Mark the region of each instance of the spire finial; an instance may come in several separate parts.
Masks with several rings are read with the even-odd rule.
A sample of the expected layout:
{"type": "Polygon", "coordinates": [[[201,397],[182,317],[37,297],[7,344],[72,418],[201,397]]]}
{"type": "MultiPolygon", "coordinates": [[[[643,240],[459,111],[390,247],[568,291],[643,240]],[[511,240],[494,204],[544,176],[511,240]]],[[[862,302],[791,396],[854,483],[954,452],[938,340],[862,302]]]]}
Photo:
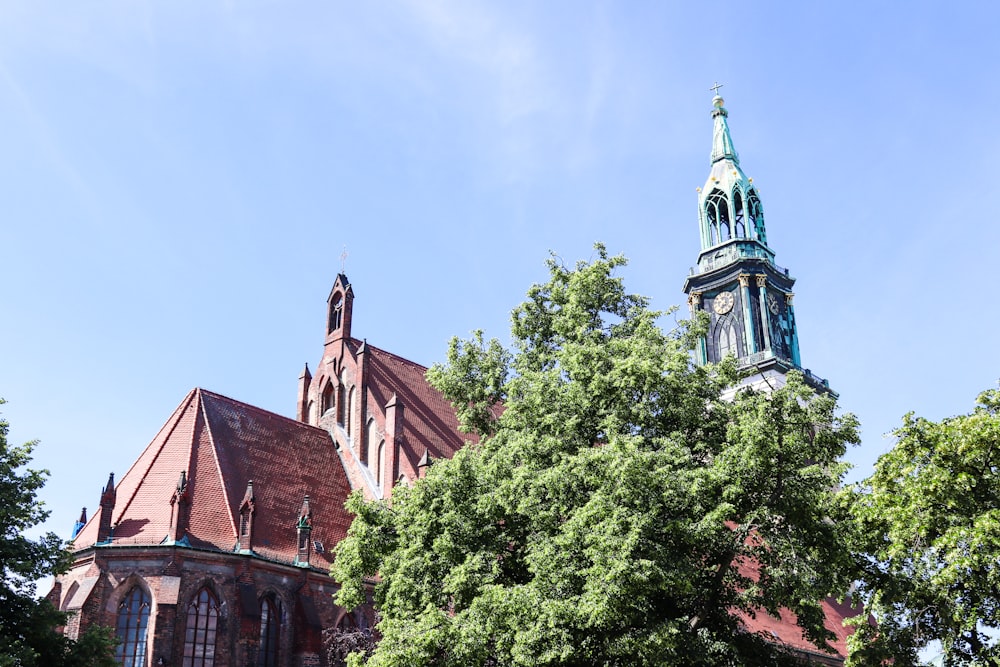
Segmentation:
{"type": "Polygon", "coordinates": [[[723,159],[728,159],[738,165],[739,159],[733,144],[730,134],[727,119],[728,113],[724,106],[724,99],[716,93],[721,85],[717,83],[709,90],[715,90],[716,94],[712,101],[713,105],[712,116],[715,120],[715,124],[711,160],[712,164],[723,159]]]}
{"type": "Polygon", "coordinates": [[[719,95],[718,90],[719,89],[724,86],[724,84],[720,84],[716,81],[713,86],[708,89],[714,92],[716,97],[720,96],[719,95]]]}
{"type": "Polygon", "coordinates": [[[341,274],[345,273],[346,269],[346,260],[349,255],[346,244],[345,244],[342,252],[340,256],[341,261],[342,265],[342,269],[341,274]]]}

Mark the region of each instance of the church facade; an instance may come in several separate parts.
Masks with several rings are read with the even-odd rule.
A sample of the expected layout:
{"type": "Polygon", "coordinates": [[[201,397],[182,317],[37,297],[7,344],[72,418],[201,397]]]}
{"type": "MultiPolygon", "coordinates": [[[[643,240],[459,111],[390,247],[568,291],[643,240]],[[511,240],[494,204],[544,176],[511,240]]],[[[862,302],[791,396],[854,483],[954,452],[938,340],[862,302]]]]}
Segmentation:
{"type": "MultiPolygon", "coordinates": [[[[354,290],[344,273],[337,275],[326,303],[322,352],[314,373],[307,365],[299,377],[294,420],[203,389],[191,390],[144,451],[117,482],[112,475],[101,490],[98,510],[89,519],[84,515],[74,531],[72,569],[57,579],[49,598],[71,617],[65,632],[74,639],[89,624],[113,627],[119,639],[118,660],[124,666],[181,665],[195,667],[292,667],[326,665],[322,633],[330,628],[365,629],[375,621],[371,609],[344,610],[332,602],[336,584],[328,577],[332,548],[344,537],[352,519],[343,508],[348,495],[358,489],[369,499],[388,498],[394,486],[418,481],[434,459],[450,457],[472,438],[460,431],[453,408],[425,379],[426,368],[352,336],[354,290]]],[[[801,368],[790,272],[777,266],[766,236],[763,209],[754,184],[741,170],[721,97],[715,97],[711,174],[699,195],[700,255],[684,286],[692,310],[708,312],[712,326],[695,353],[695,363],[715,362],[732,353],[742,366],[758,371],[748,382],[781,383],[787,370],[801,368]]],[[[847,633],[841,622],[850,611],[831,600],[824,603],[828,627],[836,636],[837,657],[821,651],[804,639],[792,620],[761,614],[743,619],[747,629],[794,648],[813,664],[842,664],[847,633]]],[[[827,382],[805,371],[806,380],[819,391],[830,391],[827,382]]]]}

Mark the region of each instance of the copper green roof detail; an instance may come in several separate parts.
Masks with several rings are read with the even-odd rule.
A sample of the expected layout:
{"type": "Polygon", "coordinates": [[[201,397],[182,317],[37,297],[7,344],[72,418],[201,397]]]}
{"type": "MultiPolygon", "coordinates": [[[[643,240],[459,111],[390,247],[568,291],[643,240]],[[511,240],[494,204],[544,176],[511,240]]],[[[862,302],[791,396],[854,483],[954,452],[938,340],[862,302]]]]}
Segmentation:
{"type": "Polygon", "coordinates": [[[716,95],[713,99],[714,134],[711,158],[712,163],[725,159],[731,160],[738,165],[739,159],[731,137],[727,119],[728,113],[723,105],[725,100],[720,96],[716,95]]]}
{"type": "MultiPolygon", "coordinates": [[[[713,99],[712,116],[714,120],[714,127],[711,170],[703,188],[699,188],[699,209],[702,253],[722,245],[738,242],[744,246],[738,254],[745,257],[747,252],[754,256],[766,256],[773,260],[773,253],[768,249],[762,208],[760,199],[752,180],[743,172],[731,137],[723,98],[717,95],[713,99]]],[[[702,270],[708,270],[705,260],[717,265],[722,259],[720,255],[710,260],[703,255],[699,262],[702,270]]]]}

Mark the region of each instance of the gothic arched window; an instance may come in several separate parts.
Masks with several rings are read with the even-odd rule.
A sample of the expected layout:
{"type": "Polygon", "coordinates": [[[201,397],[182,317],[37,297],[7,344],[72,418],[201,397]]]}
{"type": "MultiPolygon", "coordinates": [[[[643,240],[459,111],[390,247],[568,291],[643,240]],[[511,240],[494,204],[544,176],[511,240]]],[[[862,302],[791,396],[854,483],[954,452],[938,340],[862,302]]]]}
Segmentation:
{"type": "Polygon", "coordinates": [[[739,357],[737,333],[732,321],[727,319],[719,323],[717,330],[719,360],[731,354],[737,357],[739,357]]]}
{"type": "Polygon", "coordinates": [[[116,651],[116,660],[125,667],[144,667],[146,663],[146,651],[147,633],[150,605],[150,599],[147,593],[138,586],[133,586],[119,604],[116,622],[116,635],[119,641],[116,651]]]}
{"type": "Polygon", "coordinates": [[[337,394],[337,422],[343,426],[345,423],[345,401],[346,403],[345,377],[346,373],[342,373],[338,381],[337,394]]]}
{"type": "Polygon", "coordinates": [[[736,238],[746,238],[743,202],[739,189],[734,192],[734,209],[735,213],[734,222],[734,227],[733,231],[736,238]]]}
{"type": "Polygon", "coordinates": [[[715,189],[709,195],[708,200],[706,205],[709,219],[713,229],[713,244],[723,242],[729,240],[731,235],[730,218],[728,201],[725,194],[721,190],[715,189]]]}
{"type": "Polygon", "coordinates": [[[345,423],[346,430],[348,435],[352,435],[352,425],[355,408],[355,395],[356,397],[355,387],[352,386],[349,391],[347,405],[347,413],[345,423]]]}
{"type": "Polygon", "coordinates": [[[338,292],[331,303],[329,317],[328,334],[340,329],[342,323],[343,307],[343,296],[338,292]]]}
{"type": "Polygon", "coordinates": [[[261,612],[260,621],[260,638],[257,667],[277,667],[280,635],[281,613],[281,604],[271,593],[263,598],[260,605],[261,612]]]}
{"type": "Polygon", "coordinates": [[[378,441],[378,434],[377,425],[373,417],[368,419],[367,426],[367,431],[364,446],[361,450],[361,459],[363,464],[368,465],[378,458],[372,456],[371,450],[378,441]]]}
{"type": "Polygon", "coordinates": [[[215,658],[218,618],[218,602],[215,596],[207,587],[202,587],[187,608],[185,637],[182,663],[183,667],[213,667],[215,658]]]}
{"type": "Polygon", "coordinates": [[[329,410],[334,407],[334,387],[333,383],[328,381],[323,391],[321,401],[321,414],[325,414],[329,410]]]}
{"type": "Polygon", "coordinates": [[[715,245],[719,243],[718,226],[718,222],[715,208],[710,203],[706,208],[706,213],[708,221],[709,227],[710,245],[715,245]]]}
{"type": "Polygon", "coordinates": [[[378,445],[376,459],[376,465],[375,474],[376,482],[380,488],[384,484],[383,479],[385,472],[385,441],[381,440],[378,445]]]}

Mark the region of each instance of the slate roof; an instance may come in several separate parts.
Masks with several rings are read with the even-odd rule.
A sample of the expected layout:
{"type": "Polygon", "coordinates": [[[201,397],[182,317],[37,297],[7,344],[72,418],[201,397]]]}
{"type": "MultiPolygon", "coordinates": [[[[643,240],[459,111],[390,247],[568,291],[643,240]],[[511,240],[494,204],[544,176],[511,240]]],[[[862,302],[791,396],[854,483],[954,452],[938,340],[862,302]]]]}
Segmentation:
{"type": "MultiPolygon", "coordinates": [[[[312,552],[311,565],[326,568],[332,561],[331,548],[344,537],[352,519],[343,506],[351,488],[328,433],[323,430],[202,389],[193,389],[116,486],[117,499],[112,518],[115,545],[150,545],[162,543],[170,528],[172,498],[182,471],[187,472],[190,503],[187,537],[192,547],[231,552],[236,547],[239,510],[249,480],[254,481],[255,511],[253,529],[253,552],[267,559],[291,563],[297,555],[296,521],[305,495],[309,495],[313,515],[311,539],[323,542],[323,553],[312,552]]],[[[73,541],[77,550],[95,544],[101,513],[99,509],[73,541]]]]}

